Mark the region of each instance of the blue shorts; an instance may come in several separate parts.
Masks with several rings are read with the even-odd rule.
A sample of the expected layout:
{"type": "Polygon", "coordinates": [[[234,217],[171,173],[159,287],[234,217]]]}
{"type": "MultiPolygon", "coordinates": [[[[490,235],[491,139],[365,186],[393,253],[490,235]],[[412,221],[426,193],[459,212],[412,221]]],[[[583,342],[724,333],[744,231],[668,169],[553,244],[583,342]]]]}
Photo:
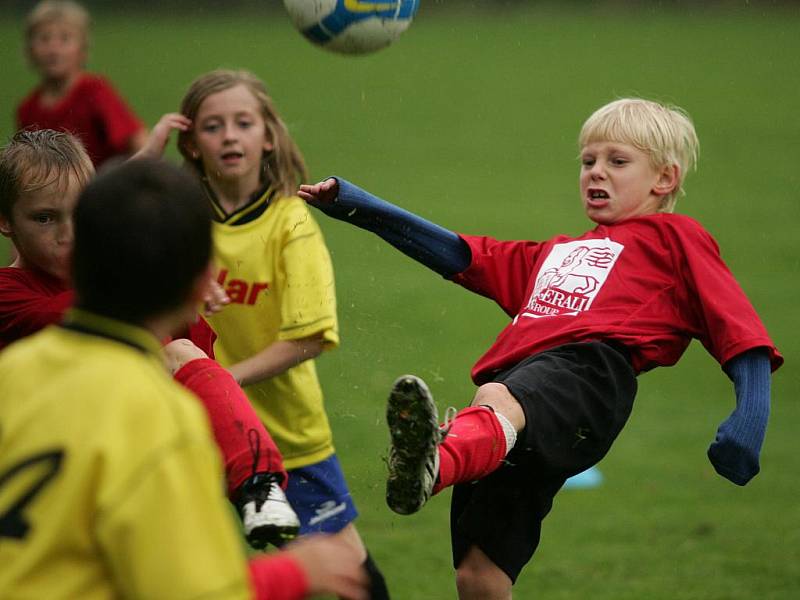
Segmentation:
{"type": "Polygon", "coordinates": [[[288,471],[289,478],[286,495],[301,523],[300,535],[317,532],[337,533],[356,518],[358,514],[346,484],[340,464],[335,454],[320,462],[288,471]]]}

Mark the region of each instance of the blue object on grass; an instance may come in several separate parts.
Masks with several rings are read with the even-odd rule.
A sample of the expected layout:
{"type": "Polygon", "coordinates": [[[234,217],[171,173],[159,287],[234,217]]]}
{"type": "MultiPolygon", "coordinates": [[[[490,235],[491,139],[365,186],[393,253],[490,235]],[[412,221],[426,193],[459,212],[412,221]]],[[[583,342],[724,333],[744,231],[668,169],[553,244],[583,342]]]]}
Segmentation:
{"type": "Polygon", "coordinates": [[[564,484],[563,489],[588,489],[597,487],[603,483],[603,476],[599,469],[595,466],[594,466],[568,479],[564,484]]]}

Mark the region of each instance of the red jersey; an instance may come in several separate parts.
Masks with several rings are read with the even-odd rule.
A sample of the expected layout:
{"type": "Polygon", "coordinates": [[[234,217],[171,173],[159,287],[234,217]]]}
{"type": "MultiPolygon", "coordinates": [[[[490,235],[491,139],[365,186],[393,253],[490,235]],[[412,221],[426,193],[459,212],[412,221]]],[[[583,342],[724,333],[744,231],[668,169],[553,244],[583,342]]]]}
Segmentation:
{"type": "Polygon", "coordinates": [[[19,128],[48,129],[71,132],[81,140],[96,167],[113,156],[128,153],[130,138],[144,127],[142,123],[106,79],[98,75],[82,74],[64,98],[51,107],[41,104],[41,88],[37,87],[31,94],[22,101],[17,110],[17,123],[19,128]]]}
{"type": "Polygon", "coordinates": [[[14,341],[32,334],[50,324],[59,322],[68,308],[73,304],[73,291],[63,282],[43,272],[11,267],[0,268],[0,349],[14,341]]]}
{"type": "Polygon", "coordinates": [[[628,347],[636,373],[676,363],[692,339],[699,339],[720,365],[746,350],[761,346],[769,350],[773,371],[784,362],[755,311],[721,257],[716,242],[696,221],[686,216],[660,213],[631,219],[611,225],[600,225],[579,237],[558,236],[545,242],[501,241],[486,237],[462,236],[472,250],[472,262],[466,270],[452,278],[454,282],[494,300],[513,319],[471,370],[475,384],[483,383],[527,357],[562,344],[594,340],[614,340],[628,347]]]}
{"type": "MultiPolygon", "coordinates": [[[[17,340],[32,334],[48,325],[59,323],[67,310],[71,307],[74,300],[73,291],[66,284],[44,272],[13,267],[0,268],[0,349],[17,340]]],[[[216,335],[204,319],[200,318],[186,331],[186,336],[213,358],[213,344],[216,339],[216,335]]]]}

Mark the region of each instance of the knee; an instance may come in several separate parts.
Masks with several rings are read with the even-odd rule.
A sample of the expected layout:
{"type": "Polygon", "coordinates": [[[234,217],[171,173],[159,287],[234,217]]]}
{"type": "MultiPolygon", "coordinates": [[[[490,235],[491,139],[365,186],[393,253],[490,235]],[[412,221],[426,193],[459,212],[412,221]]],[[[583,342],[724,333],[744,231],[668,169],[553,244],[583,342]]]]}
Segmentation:
{"type": "Polygon", "coordinates": [[[200,358],[208,358],[207,354],[188,339],[175,339],[162,348],[162,354],[163,359],[167,367],[173,375],[187,363],[200,358]]]}
{"type": "Polygon", "coordinates": [[[498,566],[493,563],[477,548],[473,548],[458,567],[456,573],[456,582],[459,598],[473,600],[504,600],[511,597],[512,584],[510,579],[498,566]]]}
{"type": "Polygon", "coordinates": [[[471,404],[472,406],[485,405],[491,406],[496,409],[510,403],[517,403],[506,387],[506,386],[500,383],[492,382],[481,385],[476,392],[471,404]]]}
{"type": "Polygon", "coordinates": [[[509,420],[518,432],[522,430],[526,423],[525,415],[521,405],[518,401],[510,392],[506,386],[500,383],[492,382],[480,386],[477,391],[471,405],[474,406],[490,406],[494,411],[503,415],[509,420]]]}

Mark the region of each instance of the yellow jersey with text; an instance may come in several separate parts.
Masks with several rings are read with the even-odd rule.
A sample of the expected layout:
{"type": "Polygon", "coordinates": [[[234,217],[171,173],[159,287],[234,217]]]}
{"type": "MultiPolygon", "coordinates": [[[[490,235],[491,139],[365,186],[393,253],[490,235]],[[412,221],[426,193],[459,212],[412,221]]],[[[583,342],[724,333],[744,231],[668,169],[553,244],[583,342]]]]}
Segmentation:
{"type": "Polygon", "coordinates": [[[252,597],[242,541],[224,496],[221,462],[201,404],[169,376],[158,357],[159,343],[148,331],[78,310],[70,313],[64,326],[52,326],[0,352],[0,597],[6,600],[36,598],[97,600],[115,598],[170,599],[235,599],[252,597]]]}
{"type": "MultiPolygon", "coordinates": [[[[212,200],[218,220],[214,225],[214,242],[219,282],[231,298],[231,303],[208,320],[218,336],[214,346],[215,356],[222,365],[229,366],[252,356],[276,341],[301,339],[315,335],[322,335],[326,349],[337,346],[339,341],[333,268],[321,231],[304,201],[297,197],[274,198],[268,190],[244,208],[231,215],[225,215],[212,200]]],[[[244,387],[255,409],[282,452],[286,467],[291,469],[319,462],[334,453],[332,435],[314,362],[307,360],[281,374],[244,387]]]]}

